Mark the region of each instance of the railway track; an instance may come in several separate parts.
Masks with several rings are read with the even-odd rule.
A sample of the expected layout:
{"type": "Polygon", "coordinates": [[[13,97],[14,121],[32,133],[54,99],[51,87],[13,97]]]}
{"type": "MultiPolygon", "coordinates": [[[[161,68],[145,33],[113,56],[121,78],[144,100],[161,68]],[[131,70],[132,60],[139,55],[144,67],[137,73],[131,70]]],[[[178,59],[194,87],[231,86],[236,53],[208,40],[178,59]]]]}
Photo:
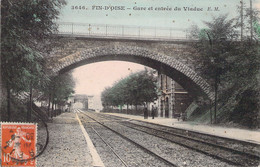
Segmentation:
{"type": "MultiPolygon", "coordinates": [[[[191,138],[203,140],[213,144],[216,144],[225,147],[228,145],[229,148],[232,149],[246,153],[250,155],[260,157],[260,145],[258,144],[245,141],[217,136],[214,135],[197,132],[168,126],[155,124],[153,123],[140,121],[138,120],[131,120],[132,123],[144,125],[149,125],[149,127],[154,128],[160,130],[165,130],[173,133],[191,137],[191,138]]],[[[105,115],[106,118],[114,119],[120,121],[129,120],[129,119],[111,115],[105,115]]]]}
{"type": "MultiPolygon", "coordinates": [[[[103,119],[104,120],[99,120],[96,118],[85,113],[81,113],[88,118],[88,122],[96,123],[100,125],[99,128],[99,129],[102,127],[112,132],[124,140],[130,143],[136,147],[137,148],[148,154],[156,159],[156,164],[160,166],[168,166],[177,167],[177,165],[169,161],[161,156],[146,148],[139,144],[133,140],[129,138],[123,134],[113,129],[101,122],[102,121],[106,121],[103,119]],[[89,121],[90,118],[93,121],[89,121]]],[[[117,158],[121,161],[122,165],[127,167],[132,165],[128,165],[128,162],[124,160],[123,159],[120,155],[120,153],[116,153],[118,152],[114,149],[113,148],[106,139],[104,139],[100,133],[92,126],[91,128],[109,148],[117,158]]],[[[128,149],[132,148],[133,147],[128,147],[128,149]]]]}
{"type": "Polygon", "coordinates": [[[107,115],[101,115],[97,115],[103,119],[109,119],[112,121],[116,121],[121,124],[129,128],[133,128],[134,129],[169,141],[183,146],[196,151],[228,163],[232,165],[241,166],[258,166],[260,161],[259,150],[259,145],[251,143],[220,137],[195,132],[168,127],[140,121],[125,121],[128,119],[115,116],[107,115]]]}

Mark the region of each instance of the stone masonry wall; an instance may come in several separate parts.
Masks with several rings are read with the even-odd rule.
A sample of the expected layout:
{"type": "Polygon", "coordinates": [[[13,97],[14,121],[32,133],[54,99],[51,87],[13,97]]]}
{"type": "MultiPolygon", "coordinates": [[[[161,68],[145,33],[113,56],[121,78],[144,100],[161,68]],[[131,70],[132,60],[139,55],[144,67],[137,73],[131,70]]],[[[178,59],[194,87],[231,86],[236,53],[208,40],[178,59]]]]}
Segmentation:
{"type": "Polygon", "coordinates": [[[187,43],[177,42],[148,41],[140,41],[118,40],[95,39],[73,38],[61,38],[58,40],[59,46],[50,54],[49,61],[49,67],[55,74],[65,69],[72,69],[83,64],[81,62],[92,61],[117,60],[131,60],[136,59],[132,62],[135,62],[152,67],[158,70],[161,68],[166,71],[165,74],[171,77],[189,91],[200,92],[213,100],[214,95],[209,84],[194,71],[195,67],[191,60],[195,57],[196,53],[187,43]]]}

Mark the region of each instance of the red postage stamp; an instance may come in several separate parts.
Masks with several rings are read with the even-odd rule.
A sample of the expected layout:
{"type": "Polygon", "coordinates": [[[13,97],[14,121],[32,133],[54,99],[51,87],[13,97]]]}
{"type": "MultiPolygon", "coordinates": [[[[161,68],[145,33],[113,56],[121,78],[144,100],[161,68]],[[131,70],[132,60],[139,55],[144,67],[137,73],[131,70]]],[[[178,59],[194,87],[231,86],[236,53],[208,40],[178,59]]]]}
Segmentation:
{"type": "Polygon", "coordinates": [[[2,162],[1,165],[5,167],[13,167],[17,166],[22,167],[35,167],[36,165],[36,159],[34,158],[36,154],[37,131],[37,124],[29,123],[1,123],[1,158],[2,162]]]}

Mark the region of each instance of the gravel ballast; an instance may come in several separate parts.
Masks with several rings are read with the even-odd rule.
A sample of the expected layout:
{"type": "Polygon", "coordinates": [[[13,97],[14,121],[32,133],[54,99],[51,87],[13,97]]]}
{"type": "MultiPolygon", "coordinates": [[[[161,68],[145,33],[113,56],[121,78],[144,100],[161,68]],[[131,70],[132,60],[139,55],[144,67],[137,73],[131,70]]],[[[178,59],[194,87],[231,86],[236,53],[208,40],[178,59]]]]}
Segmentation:
{"type": "MultiPolygon", "coordinates": [[[[123,126],[119,124],[115,121],[103,121],[104,124],[117,131],[139,144],[145,147],[156,154],[161,156],[170,161],[178,166],[197,166],[195,167],[216,166],[220,167],[229,166],[233,166],[231,165],[201,153],[194,151],[182,146],[173,143],[157,137],[123,126]]],[[[146,161],[146,160],[142,158],[146,156],[144,155],[140,154],[135,161],[138,162],[140,161],[147,166],[151,166],[150,161],[146,161]]],[[[126,148],[120,143],[111,144],[120,152],[126,148]]],[[[103,138],[111,138],[112,135],[110,134],[103,133],[103,138]]],[[[95,127],[95,124],[90,121],[88,125],[95,127]]],[[[91,116],[95,116],[95,118],[98,118],[96,114],[95,115],[91,114],[91,116]]],[[[101,158],[103,153],[100,150],[101,158]]],[[[103,162],[106,163],[106,161],[104,158],[103,162]]],[[[100,125],[96,125],[96,127],[100,127],[100,125]]],[[[97,139],[92,139],[98,142],[97,139]]],[[[137,166],[135,165],[128,165],[131,166],[137,166]]],[[[85,116],[84,119],[88,119],[85,116]]],[[[102,117],[101,120],[105,120],[102,117]]],[[[108,165],[112,167],[114,165],[108,165]]],[[[113,141],[110,142],[113,143],[113,141]]]]}
{"type": "MultiPolygon", "coordinates": [[[[48,123],[49,135],[49,144],[44,152],[41,156],[37,158],[37,166],[40,167],[92,167],[92,158],[90,154],[88,149],[87,144],[76,119],[75,118],[75,113],[65,113],[54,119],[52,123],[48,123]]],[[[45,143],[46,133],[45,129],[43,128],[38,131],[38,142],[42,144],[45,143]]]]}

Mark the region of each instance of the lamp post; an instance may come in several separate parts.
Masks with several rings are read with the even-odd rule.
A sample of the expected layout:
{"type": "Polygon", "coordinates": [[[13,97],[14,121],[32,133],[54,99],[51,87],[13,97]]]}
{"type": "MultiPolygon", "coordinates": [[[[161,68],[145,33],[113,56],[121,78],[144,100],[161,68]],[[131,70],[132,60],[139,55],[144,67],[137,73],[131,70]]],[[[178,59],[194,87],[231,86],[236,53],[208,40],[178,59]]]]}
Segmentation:
{"type": "MultiPolygon", "coordinates": [[[[214,70],[215,76],[214,91],[215,95],[214,100],[214,122],[216,125],[217,121],[217,106],[218,92],[218,88],[219,76],[221,72],[220,66],[219,68],[218,65],[220,62],[219,58],[213,58],[213,56],[210,60],[212,64],[213,63],[215,67],[214,70]]],[[[213,41],[210,36],[208,32],[205,30],[204,30],[208,37],[210,46],[211,46],[211,53],[215,52],[213,50],[213,41]]],[[[226,40],[226,37],[221,37],[220,40],[221,45],[222,45],[223,45],[226,40]]],[[[211,125],[212,123],[212,113],[210,109],[210,113],[211,125]]],[[[221,51],[221,54],[225,53],[224,52],[223,48],[221,51]]],[[[222,46],[220,46],[222,47],[224,46],[222,46]]]]}
{"type": "Polygon", "coordinates": [[[252,0],[250,0],[250,38],[252,43],[253,35],[253,13],[252,4],[252,0]]]}
{"type": "MultiPolygon", "coordinates": [[[[213,51],[213,44],[210,36],[207,30],[204,30],[208,37],[210,46],[211,46],[211,54],[213,51]]],[[[212,125],[212,111],[210,106],[210,121],[212,125]]],[[[215,93],[215,114],[216,112],[216,92],[215,93]]],[[[215,60],[211,59],[211,63],[212,62],[215,60]]],[[[216,89],[214,90],[216,91],[216,89]]],[[[211,104],[210,105],[211,107],[211,104]]]]}
{"type": "MultiPolygon", "coordinates": [[[[215,72],[214,70],[215,74],[215,77],[214,90],[215,95],[214,100],[214,121],[215,125],[217,123],[216,119],[217,107],[218,88],[219,76],[219,71],[218,67],[215,67],[215,72]]],[[[219,63],[217,60],[212,58],[211,61],[213,63],[216,65],[218,63],[219,63]]]]}
{"type": "MultiPolygon", "coordinates": [[[[216,123],[216,119],[217,107],[217,100],[218,88],[219,74],[219,70],[217,66],[216,68],[216,64],[219,62],[214,58],[212,58],[210,59],[211,63],[215,65],[214,71],[215,75],[214,82],[214,91],[215,95],[214,100],[214,123],[216,123]]],[[[212,112],[211,114],[211,124],[212,122],[212,112]]]]}
{"type": "MultiPolygon", "coordinates": [[[[214,63],[215,67],[215,80],[214,87],[215,91],[214,106],[214,122],[216,125],[217,121],[217,108],[218,92],[218,84],[220,81],[220,76],[222,72],[221,67],[219,67],[219,65],[220,61],[221,61],[219,57],[217,57],[210,60],[214,63]]],[[[223,57],[224,53],[224,48],[223,48],[225,44],[226,38],[227,37],[221,37],[220,39],[221,49],[222,47],[220,55],[221,54],[223,57]]]]}

